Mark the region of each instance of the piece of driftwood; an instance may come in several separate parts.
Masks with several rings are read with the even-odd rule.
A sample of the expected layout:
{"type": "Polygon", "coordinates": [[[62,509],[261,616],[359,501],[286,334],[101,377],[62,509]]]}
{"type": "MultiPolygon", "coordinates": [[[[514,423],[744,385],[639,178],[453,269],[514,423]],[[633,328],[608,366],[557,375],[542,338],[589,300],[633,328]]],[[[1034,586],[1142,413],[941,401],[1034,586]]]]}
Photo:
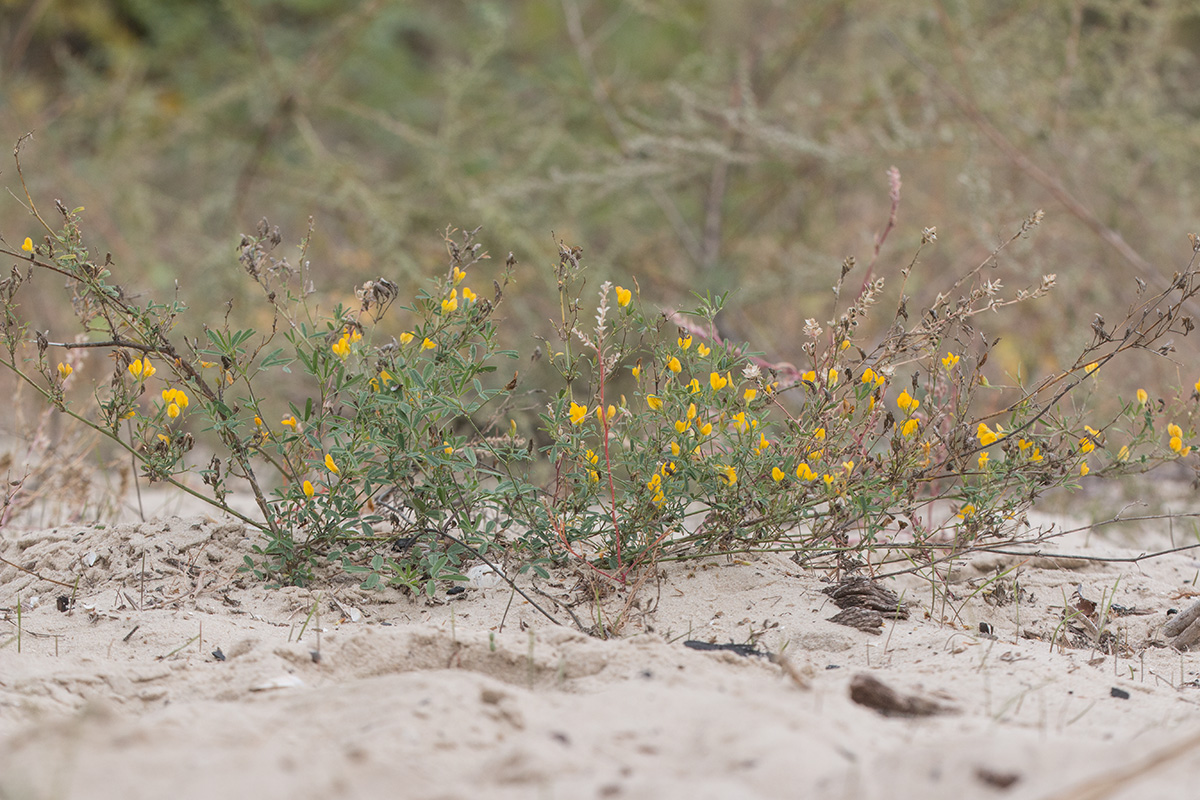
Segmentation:
{"type": "Polygon", "coordinates": [[[828,621],[847,626],[874,635],[881,635],[885,617],[878,611],[863,608],[851,607],[828,619],[828,621]]]}
{"type": "Polygon", "coordinates": [[[1182,651],[1193,649],[1200,640],[1200,599],[1185,610],[1171,617],[1163,627],[1163,632],[1172,646],[1182,651]]]}
{"type": "Polygon", "coordinates": [[[862,608],[874,611],[885,617],[901,619],[908,619],[907,603],[902,602],[896,593],[865,577],[851,577],[843,580],[834,586],[825,588],[821,591],[828,595],[840,609],[862,608]]]}
{"type": "Polygon", "coordinates": [[[901,694],[870,674],[858,673],[851,681],[849,690],[852,701],[873,709],[886,716],[928,716],[956,712],[953,707],[924,696],[913,694],[901,694]]]}

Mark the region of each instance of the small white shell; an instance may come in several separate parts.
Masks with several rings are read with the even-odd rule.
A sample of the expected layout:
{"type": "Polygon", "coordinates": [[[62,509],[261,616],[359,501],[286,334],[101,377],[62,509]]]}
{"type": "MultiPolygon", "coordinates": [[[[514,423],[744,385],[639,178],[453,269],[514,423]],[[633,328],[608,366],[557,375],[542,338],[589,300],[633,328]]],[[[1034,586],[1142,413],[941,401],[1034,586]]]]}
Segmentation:
{"type": "Polygon", "coordinates": [[[250,687],[250,691],[255,692],[269,691],[279,689],[303,687],[304,685],[303,681],[295,674],[286,674],[261,682],[250,687]]]}
{"type": "Polygon", "coordinates": [[[498,585],[501,581],[499,574],[490,566],[486,565],[478,565],[469,569],[466,574],[470,586],[474,588],[481,589],[493,588],[498,585]]]}

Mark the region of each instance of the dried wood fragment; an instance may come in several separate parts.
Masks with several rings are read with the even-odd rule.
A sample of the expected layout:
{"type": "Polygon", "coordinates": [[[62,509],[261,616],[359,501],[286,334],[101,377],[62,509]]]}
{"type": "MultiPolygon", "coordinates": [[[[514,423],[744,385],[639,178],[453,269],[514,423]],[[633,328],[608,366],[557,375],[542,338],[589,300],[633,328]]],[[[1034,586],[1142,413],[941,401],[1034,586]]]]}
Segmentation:
{"type": "Polygon", "coordinates": [[[854,676],[850,684],[850,697],[854,702],[873,709],[886,716],[929,716],[946,713],[954,713],[955,709],[930,698],[914,694],[901,694],[870,674],[861,673],[854,676]]]}
{"type": "Polygon", "coordinates": [[[888,618],[908,619],[907,604],[902,602],[896,593],[865,577],[850,577],[833,586],[825,588],[821,591],[829,596],[839,608],[862,608],[872,610],[888,618]]]}
{"type": "Polygon", "coordinates": [[[1170,618],[1163,628],[1163,633],[1175,648],[1181,650],[1189,650],[1200,641],[1200,601],[1196,601],[1193,605],[1170,618]]]}
{"type": "Polygon", "coordinates": [[[876,635],[881,635],[884,619],[880,612],[863,608],[851,607],[828,619],[828,621],[854,628],[864,632],[876,635]]]}

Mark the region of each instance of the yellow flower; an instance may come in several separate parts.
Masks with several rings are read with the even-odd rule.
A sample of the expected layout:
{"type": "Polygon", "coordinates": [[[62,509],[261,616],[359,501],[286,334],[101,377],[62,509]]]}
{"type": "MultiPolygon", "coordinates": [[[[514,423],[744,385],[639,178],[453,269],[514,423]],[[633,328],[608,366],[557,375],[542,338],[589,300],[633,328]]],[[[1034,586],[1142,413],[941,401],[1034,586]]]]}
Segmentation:
{"type": "Polygon", "coordinates": [[[315,490],[313,484],[309,480],[305,480],[302,487],[305,495],[310,498],[315,494],[315,490]]]}
{"type": "Polygon", "coordinates": [[[823,441],[826,439],[826,432],[825,428],[821,427],[816,429],[813,434],[813,435],[816,440],[823,441]]]}
{"type": "Polygon", "coordinates": [[[680,361],[677,357],[672,356],[667,363],[667,367],[671,372],[675,373],[679,373],[682,369],[680,361]]]}
{"type": "Polygon", "coordinates": [[[854,468],[855,463],[852,459],[847,461],[843,462],[842,466],[845,471],[847,475],[851,474],[854,468]]]}
{"type": "Polygon", "coordinates": [[[670,446],[670,450],[673,456],[679,456],[681,451],[680,445],[676,442],[671,442],[670,446]]]}
{"type": "Polygon", "coordinates": [[[958,517],[965,520],[974,514],[976,510],[972,503],[963,506],[957,514],[958,517]]]}
{"type": "Polygon", "coordinates": [[[687,412],[687,418],[689,421],[694,420],[697,416],[697,409],[695,403],[690,403],[687,412]]]}
{"type": "Polygon", "coordinates": [[[1200,380],[1198,380],[1194,386],[1194,388],[1195,392],[1200,393],[1200,380]]]}
{"type": "Polygon", "coordinates": [[[756,399],[757,395],[757,389],[753,388],[747,388],[743,394],[743,398],[746,403],[749,403],[756,399]]]}
{"type": "Polygon", "coordinates": [[[690,428],[690,422],[686,422],[682,420],[676,420],[674,424],[675,429],[678,433],[682,433],[690,428]]]}
{"type": "Polygon", "coordinates": [[[834,476],[826,472],[822,477],[823,480],[826,485],[829,486],[834,482],[834,476]]]}
{"type": "Polygon", "coordinates": [[[849,339],[842,341],[838,349],[843,351],[850,347],[851,343],[849,339]]]}
{"type": "Polygon", "coordinates": [[[448,442],[444,441],[443,444],[444,445],[443,450],[444,454],[448,456],[452,455],[454,452],[454,447],[450,446],[448,442]]]}
{"type": "Polygon", "coordinates": [[[572,401],[570,405],[569,416],[571,423],[576,426],[582,423],[588,412],[587,405],[580,405],[572,401]]]}
{"type": "Polygon", "coordinates": [[[712,433],[713,427],[712,423],[707,422],[700,426],[699,431],[703,437],[707,437],[712,433]]]}
{"type": "Polygon", "coordinates": [[[1139,405],[1145,405],[1148,400],[1148,396],[1147,392],[1143,389],[1139,388],[1137,391],[1137,397],[1139,405]]]}
{"type": "Polygon", "coordinates": [[[978,464],[980,469],[986,469],[989,458],[989,455],[986,451],[979,454],[978,460],[978,464]]]}
{"type": "Polygon", "coordinates": [[[766,439],[765,435],[760,433],[760,440],[755,452],[759,454],[768,447],[771,445],[770,441],[766,439]]]}
{"type": "Polygon", "coordinates": [[[256,415],[254,418],[254,421],[257,427],[262,427],[264,423],[263,422],[260,416],[256,415]]]}
{"type": "MultiPolygon", "coordinates": [[[[711,351],[709,347],[702,343],[697,346],[697,351],[700,356],[704,357],[709,355],[711,351]]],[[[1200,391],[1200,389],[1197,390],[1200,391]]]]}
{"type": "Polygon", "coordinates": [[[977,436],[981,444],[985,446],[991,445],[999,439],[999,435],[1002,431],[1002,427],[998,424],[996,431],[992,431],[985,423],[979,423],[977,430],[977,436]]]}
{"type": "Polygon", "coordinates": [[[1080,476],[1086,476],[1090,470],[1087,461],[1082,461],[1080,468],[1080,476]]]}
{"type": "Polygon", "coordinates": [[[699,393],[701,389],[698,379],[694,378],[688,384],[689,391],[694,394],[699,393]]]}
{"type": "Polygon", "coordinates": [[[810,370],[801,374],[801,380],[811,384],[815,384],[816,378],[816,371],[810,370]]]}
{"type": "Polygon", "coordinates": [[[868,384],[873,383],[876,376],[876,374],[872,369],[868,367],[863,373],[861,377],[861,383],[868,384]]]}
{"type": "Polygon", "coordinates": [[[808,453],[807,458],[810,461],[818,461],[823,457],[824,453],[824,449],[818,449],[808,453]]]}
{"type": "Polygon", "coordinates": [[[1095,449],[1095,444],[1090,437],[1082,437],[1079,441],[1080,449],[1082,453],[1087,454],[1091,452],[1095,449]]]}
{"type": "Polygon", "coordinates": [[[915,419],[909,419],[904,422],[901,428],[901,435],[905,438],[911,437],[918,430],[919,424],[919,420],[915,419]]]}
{"type": "Polygon", "coordinates": [[[464,287],[462,290],[462,296],[465,302],[472,302],[477,299],[477,295],[468,287],[464,287]]]}
{"type": "Polygon", "coordinates": [[[651,410],[661,410],[663,406],[663,400],[655,395],[648,395],[646,398],[647,404],[651,410]]]}
{"type": "Polygon", "coordinates": [[[136,378],[143,380],[149,379],[157,371],[152,365],[147,356],[140,360],[136,359],[129,364],[128,371],[136,378]]]}
{"type": "Polygon", "coordinates": [[[588,462],[592,464],[598,464],[598,455],[590,448],[586,450],[585,457],[588,462]]]}
{"type": "Polygon", "coordinates": [[[172,388],[163,390],[161,394],[164,403],[176,406],[176,413],[169,415],[173,418],[177,417],[179,410],[188,406],[190,402],[186,394],[178,389],[172,388]]]}
{"type": "Polygon", "coordinates": [[[632,298],[632,291],[616,285],[615,290],[619,307],[624,307],[628,306],[632,298]]]}
{"type": "Polygon", "coordinates": [[[280,424],[285,426],[290,427],[294,430],[298,429],[298,422],[293,415],[290,415],[280,420],[280,424]]]}
{"type": "Polygon", "coordinates": [[[679,337],[677,341],[680,348],[684,350],[689,349],[694,338],[690,335],[686,337],[679,337]]]}
{"type": "Polygon", "coordinates": [[[462,282],[466,275],[465,271],[455,265],[452,272],[452,281],[455,286],[462,282]]]}
{"type": "Polygon", "coordinates": [[[1124,462],[1128,460],[1130,453],[1129,449],[1127,445],[1123,445],[1120,449],[1117,455],[1116,460],[1119,462],[1124,462]]]}
{"type": "Polygon", "coordinates": [[[945,357],[941,358],[941,362],[945,371],[950,371],[956,366],[959,361],[959,357],[951,352],[948,351],[945,357]]]}
{"type": "Polygon", "coordinates": [[[816,479],[816,474],[814,473],[806,462],[801,462],[798,466],[796,472],[797,478],[804,481],[811,481],[816,479]]]}
{"type": "Polygon", "coordinates": [[[1095,371],[1099,366],[1098,362],[1091,362],[1085,366],[1085,372],[1089,375],[1095,371]]]}
{"type": "Polygon", "coordinates": [[[745,417],[745,412],[740,412],[732,417],[733,427],[739,432],[741,432],[748,429],[749,427],[745,417]]]}
{"type": "Polygon", "coordinates": [[[596,483],[599,481],[599,473],[595,470],[589,470],[587,471],[589,482],[596,483]]]}
{"type": "MultiPolygon", "coordinates": [[[[830,388],[836,386],[839,378],[839,374],[837,368],[830,368],[827,374],[827,384],[830,388]]],[[[848,346],[848,342],[844,343],[848,346]]]]}
{"type": "Polygon", "coordinates": [[[430,338],[426,337],[422,343],[421,348],[422,350],[426,350],[435,349],[437,345],[430,338]]]}
{"type": "Polygon", "coordinates": [[[324,463],[327,469],[334,474],[340,474],[340,470],[336,464],[331,454],[326,454],[324,461],[324,463]]]}
{"type": "Polygon", "coordinates": [[[393,381],[393,376],[385,369],[381,369],[379,376],[385,386],[393,381]]]}
{"type": "Polygon", "coordinates": [[[73,367],[67,363],[60,362],[56,367],[61,379],[65,381],[73,372],[73,367]]]}
{"type": "Polygon", "coordinates": [[[174,419],[178,417],[181,412],[180,407],[176,403],[172,402],[167,409],[167,413],[169,418],[174,419]]]}
{"type": "Polygon", "coordinates": [[[718,391],[726,386],[728,382],[728,380],[715,371],[710,374],[710,385],[714,391],[718,391]]]}
{"type": "Polygon", "coordinates": [[[343,333],[343,337],[348,336],[351,342],[358,342],[362,340],[363,336],[360,330],[356,328],[352,329],[346,328],[343,333]]]}
{"type": "Polygon", "coordinates": [[[897,406],[902,410],[906,412],[906,415],[910,415],[920,406],[920,401],[912,397],[905,389],[897,399],[897,406]]]}
{"type": "Polygon", "coordinates": [[[206,368],[211,368],[217,365],[213,362],[210,362],[201,360],[200,363],[201,367],[206,368]]]}
{"type": "Polygon", "coordinates": [[[785,473],[778,466],[774,466],[771,474],[774,481],[778,483],[784,479],[785,473]]]}
{"type": "Polygon", "coordinates": [[[718,471],[721,473],[721,477],[726,481],[727,485],[732,486],[736,484],[738,480],[736,470],[733,466],[722,466],[718,467],[718,471]]]}
{"type": "Polygon", "coordinates": [[[640,364],[631,367],[631,374],[635,379],[639,378],[641,369],[640,364]]]}
{"type": "Polygon", "coordinates": [[[406,345],[413,341],[415,337],[412,332],[402,332],[399,338],[402,345],[406,345]]]}
{"type": "Polygon", "coordinates": [[[34,248],[33,242],[30,237],[26,237],[23,242],[21,248],[25,252],[32,252],[34,248]]]}
{"type": "Polygon", "coordinates": [[[1032,455],[1030,457],[1030,461],[1036,463],[1040,462],[1044,459],[1040,453],[1040,449],[1034,446],[1032,455]]]}
{"type": "Polygon", "coordinates": [[[456,310],[458,305],[457,294],[457,289],[454,289],[447,298],[441,302],[441,309],[444,314],[450,313],[456,310]]]}
{"type": "Polygon", "coordinates": [[[597,420],[602,423],[611,421],[615,415],[616,411],[615,407],[610,404],[607,408],[606,414],[607,418],[605,418],[600,406],[597,406],[596,411],[597,420]]]}
{"type": "Polygon", "coordinates": [[[131,408],[121,417],[126,420],[134,418],[136,415],[136,410],[131,408]]]}
{"type": "Polygon", "coordinates": [[[1182,432],[1181,427],[1173,423],[1168,425],[1168,435],[1170,436],[1169,445],[1171,450],[1178,453],[1182,456],[1186,456],[1190,451],[1190,447],[1183,449],[1182,432]]]}
{"type": "Polygon", "coordinates": [[[349,355],[350,349],[348,337],[343,335],[336,343],[332,345],[331,349],[339,358],[344,359],[349,355]]]}

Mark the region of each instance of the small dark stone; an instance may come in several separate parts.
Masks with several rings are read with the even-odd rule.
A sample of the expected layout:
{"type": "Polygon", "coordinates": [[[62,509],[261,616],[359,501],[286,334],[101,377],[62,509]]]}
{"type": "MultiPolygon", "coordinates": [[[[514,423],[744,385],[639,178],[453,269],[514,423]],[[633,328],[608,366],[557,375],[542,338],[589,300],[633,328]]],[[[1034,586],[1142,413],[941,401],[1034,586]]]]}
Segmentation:
{"type": "Polygon", "coordinates": [[[447,590],[447,595],[452,596],[460,594],[465,592],[465,587],[461,586],[455,586],[447,590]]]}
{"type": "Polygon", "coordinates": [[[57,611],[66,613],[71,607],[71,600],[69,596],[65,595],[58,596],[56,601],[57,605],[57,611]]]}
{"type": "Polygon", "coordinates": [[[986,622],[979,622],[979,629],[980,633],[989,636],[994,634],[994,628],[990,623],[986,622]]]}
{"type": "Polygon", "coordinates": [[[226,661],[226,656],[220,648],[217,648],[211,653],[215,660],[221,662],[226,661]]]}
{"type": "Polygon", "coordinates": [[[703,651],[726,651],[733,652],[739,655],[747,657],[752,655],[757,656],[770,656],[770,652],[759,650],[752,644],[738,644],[734,643],[720,644],[706,642],[695,640],[687,640],[683,642],[684,646],[693,649],[703,651]]]}
{"type": "Polygon", "coordinates": [[[1130,694],[1126,691],[1116,687],[1112,687],[1110,693],[1112,697],[1122,699],[1130,699],[1130,694]]]}
{"type": "Polygon", "coordinates": [[[1010,788],[1014,784],[1020,779],[1020,775],[1014,772],[998,772],[985,767],[978,767],[975,774],[980,781],[988,785],[1002,790],[1010,788]]]}

